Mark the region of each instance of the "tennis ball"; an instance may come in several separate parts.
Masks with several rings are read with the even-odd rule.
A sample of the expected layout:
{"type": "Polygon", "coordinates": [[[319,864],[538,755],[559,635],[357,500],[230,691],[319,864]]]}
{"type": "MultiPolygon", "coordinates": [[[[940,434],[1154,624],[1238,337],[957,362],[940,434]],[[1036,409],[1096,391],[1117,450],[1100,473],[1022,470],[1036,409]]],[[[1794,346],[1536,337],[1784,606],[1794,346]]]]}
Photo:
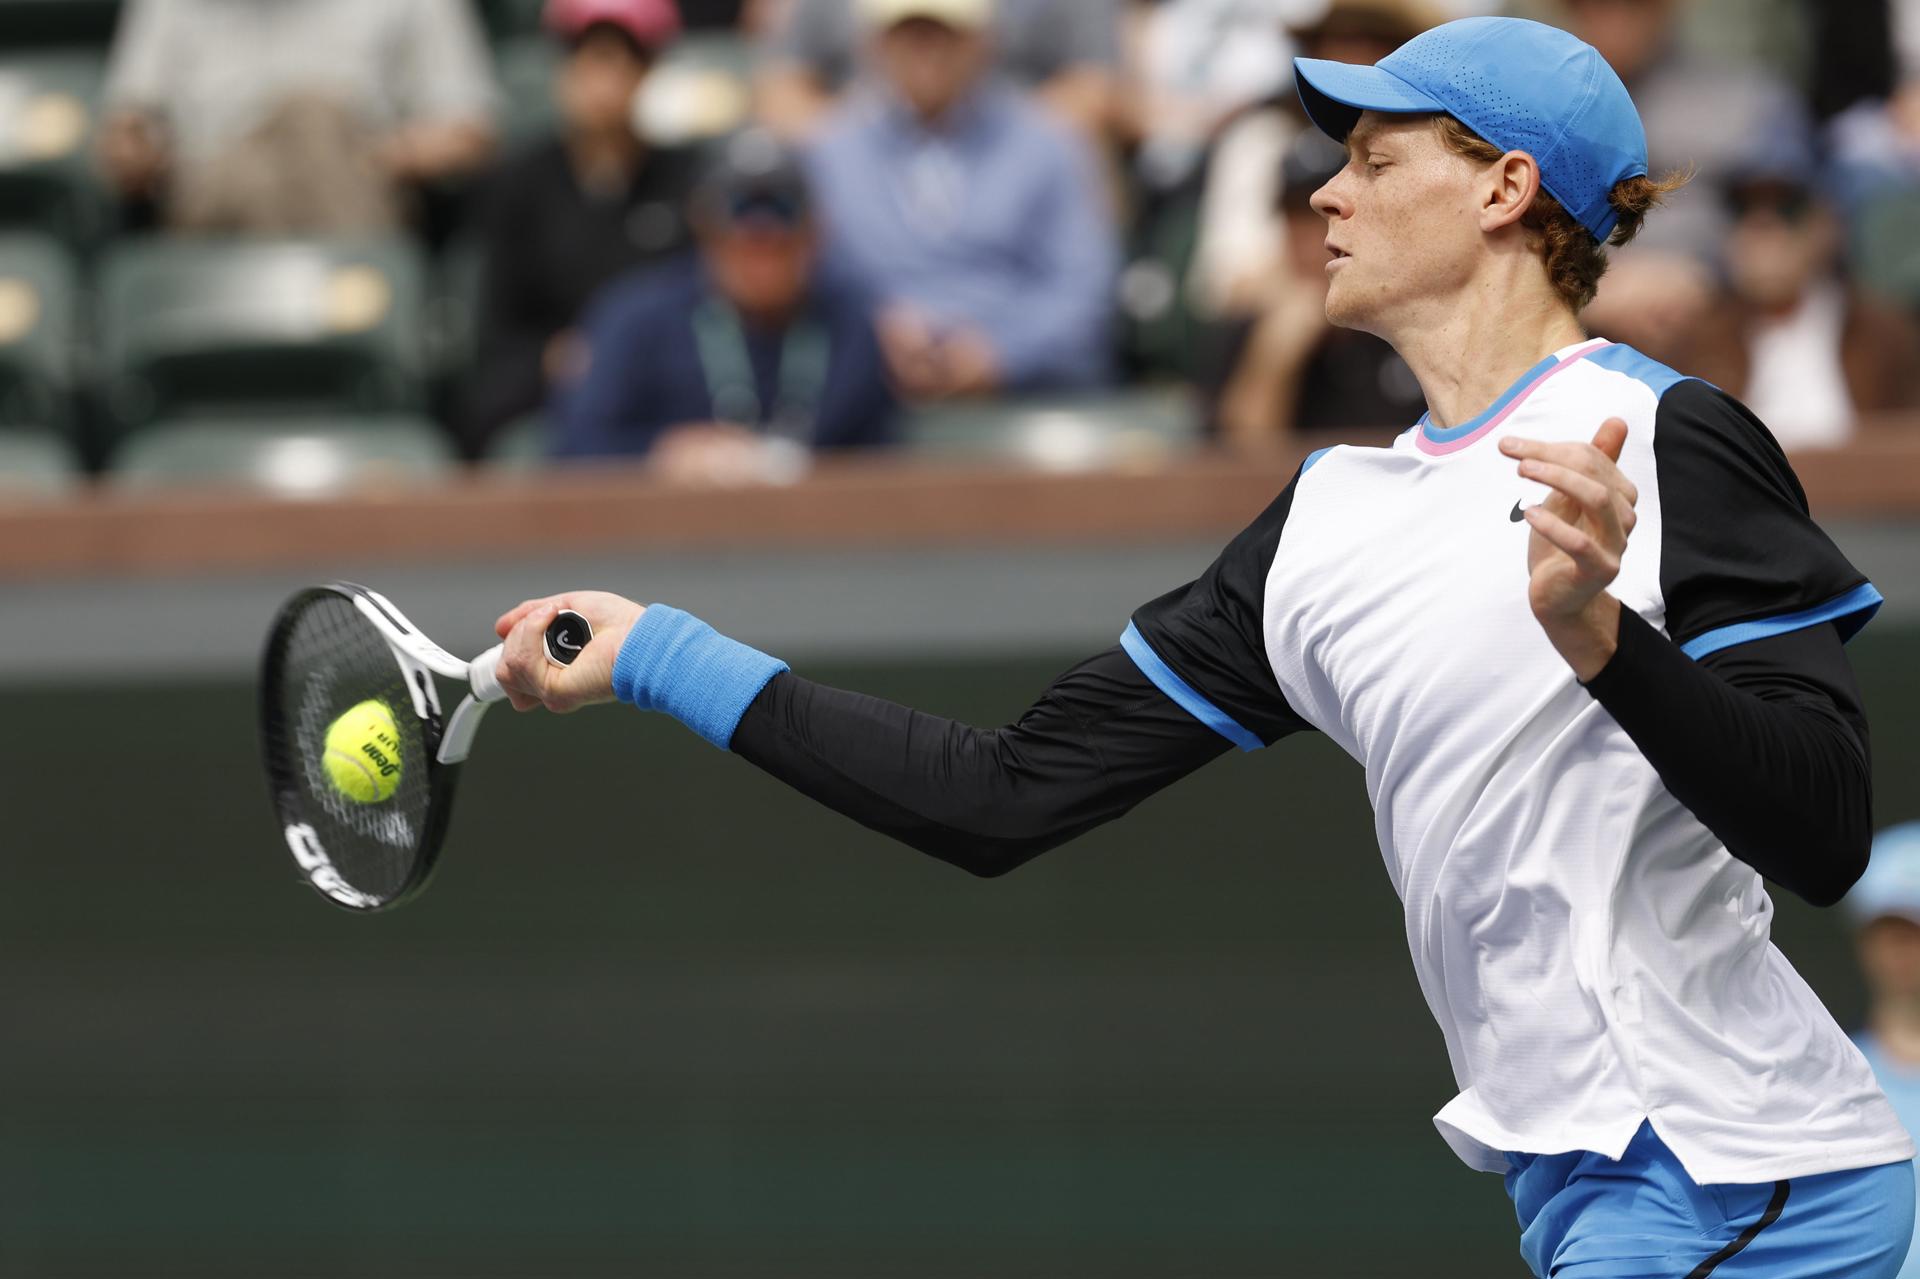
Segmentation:
{"type": "Polygon", "coordinates": [[[399,729],[386,702],[369,699],[353,707],[330,724],[325,739],[324,768],[335,789],[354,802],[365,804],[382,802],[392,797],[400,782],[403,771],[399,729]]]}

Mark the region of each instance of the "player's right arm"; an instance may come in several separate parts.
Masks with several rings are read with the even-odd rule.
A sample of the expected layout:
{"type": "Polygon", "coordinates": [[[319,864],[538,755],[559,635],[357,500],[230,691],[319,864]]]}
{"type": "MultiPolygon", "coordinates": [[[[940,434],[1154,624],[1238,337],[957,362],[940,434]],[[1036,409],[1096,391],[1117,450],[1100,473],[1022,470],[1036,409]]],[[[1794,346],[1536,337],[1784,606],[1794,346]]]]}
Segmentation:
{"type": "Polygon", "coordinates": [[[843,815],[977,875],[996,876],[1115,817],[1235,746],[1253,750],[1307,726],[1285,706],[1260,643],[1260,589],[1292,494],[1292,487],[1199,578],[1138,610],[1120,643],[1058,677],[1019,719],[1000,727],[980,728],[805,679],[778,660],[719,634],[680,610],[589,591],[528,601],[498,620],[506,642],[499,679],[517,707],[568,711],[593,702],[617,700],[670,714],[707,739],[843,815]],[[592,623],[596,637],[571,667],[545,662],[539,639],[559,608],[578,610],[592,623]]]}

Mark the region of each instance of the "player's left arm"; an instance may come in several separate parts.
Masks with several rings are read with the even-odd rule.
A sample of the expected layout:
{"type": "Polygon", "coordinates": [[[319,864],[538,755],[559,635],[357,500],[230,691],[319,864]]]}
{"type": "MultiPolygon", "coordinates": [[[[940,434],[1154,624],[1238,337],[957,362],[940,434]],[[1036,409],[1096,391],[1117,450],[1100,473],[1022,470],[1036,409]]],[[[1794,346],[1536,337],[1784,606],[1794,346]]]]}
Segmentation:
{"type": "Polygon", "coordinates": [[[1523,475],[1553,490],[1548,500],[1530,510],[1529,603],[1547,635],[1586,687],[1628,734],[1671,792],[1742,861],[1816,905],[1836,903],[1864,870],[1872,835],[1868,725],[1843,643],[1877,605],[1878,596],[1809,518],[1803,493],[1775,442],[1739,404],[1703,383],[1682,383],[1663,400],[1655,441],[1662,494],[1662,586],[1668,636],[1608,592],[1636,522],[1637,488],[1617,465],[1627,426],[1616,418],[1605,423],[1590,444],[1503,440],[1523,475]]]}

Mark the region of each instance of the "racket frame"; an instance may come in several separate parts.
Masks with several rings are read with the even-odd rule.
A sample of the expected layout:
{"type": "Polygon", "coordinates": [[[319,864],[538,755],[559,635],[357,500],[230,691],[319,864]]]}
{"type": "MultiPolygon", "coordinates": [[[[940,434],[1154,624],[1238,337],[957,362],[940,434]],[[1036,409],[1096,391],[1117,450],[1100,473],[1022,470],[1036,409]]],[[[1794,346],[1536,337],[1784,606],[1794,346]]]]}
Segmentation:
{"type": "Polygon", "coordinates": [[[472,664],[459,660],[429,639],[383,596],[356,583],[334,582],[301,590],[282,607],[269,634],[261,671],[260,723],[270,783],[287,846],[311,885],[336,905],[365,914],[390,909],[416,896],[431,878],[448,826],[459,768],[470,749],[481,712],[501,694],[493,673],[500,657],[496,648],[472,664]],[[429,794],[413,866],[406,882],[392,895],[379,899],[352,886],[332,863],[311,824],[289,820],[287,796],[305,792],[293,756],[296,741],[280,706],[287,632],[315,599],[328,596],[347,598],[385,641],[402,675],[431,753],[427,766],[429,794]],[[444,719],[435,675],[462,680],[474,691],[461,701],[451,720],[444,719]],[[481,700],[482,688],[498,696],[481,700]]]}

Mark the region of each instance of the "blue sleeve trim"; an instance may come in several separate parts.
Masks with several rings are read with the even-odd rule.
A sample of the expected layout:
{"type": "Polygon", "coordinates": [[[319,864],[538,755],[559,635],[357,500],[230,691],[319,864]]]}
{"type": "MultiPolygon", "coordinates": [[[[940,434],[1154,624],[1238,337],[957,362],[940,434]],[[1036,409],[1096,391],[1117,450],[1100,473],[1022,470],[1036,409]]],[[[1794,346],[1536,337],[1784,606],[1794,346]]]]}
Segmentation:
{"type": "Polygon", "coordinates": [[[786,663],[722,635],[692,615],[664,605],[651,604],[630,631],[615,658],[612,681],[615,694],[622,701],[642,709],[668,713],[720,749],[728,749],[732,735],[749,705],[772,678],[789,669],[786,663]]]}
{"type": "Polygon", "coordinates": [[[1843,640],[1850,640],[1871,618],[1883,602],[1883,597],[1871,583],[1864,583],[1843,594],[1809,609],[1774,617],[1738,623],[1708,631],[1681,645],[1682,651],[1695,660],[1733,646],[1831,621],[1837,621],[1843,640]]]}
{"type": "Polygon", "coordinates": [[[1189,685],[1160,658],[1131,621],[1120,639],[1122,647],[1146,677],[1166,695],[1201,722],[1244,751],[1260,750],[1265,745],[1260,739],[1214,705],[1189,685]]]}
{"type": "Polygon", "coordinates": [[[1310,452],[1300,468],[1300,474],[1303,475],[1325,456],[1332,451],[1335,446],[1327,446],[1310,452]]]}

